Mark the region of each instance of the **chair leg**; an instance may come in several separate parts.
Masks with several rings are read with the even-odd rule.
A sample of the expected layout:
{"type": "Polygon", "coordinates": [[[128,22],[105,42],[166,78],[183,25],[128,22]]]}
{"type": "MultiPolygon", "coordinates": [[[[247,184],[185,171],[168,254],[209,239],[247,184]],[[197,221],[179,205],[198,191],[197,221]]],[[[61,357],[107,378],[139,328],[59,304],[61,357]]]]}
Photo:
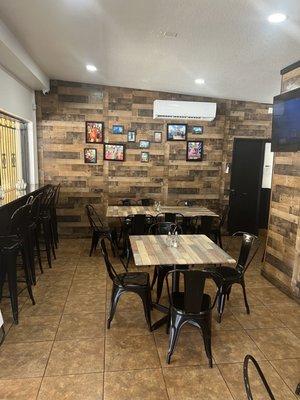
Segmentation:
{"type": "Polygon", "coordinates": [[[247,314],[250,314],[250,310],[249,305],[247,299],[245,284],[244,280],[241,284],[242,286],[244,299],[245,305],[247,312],[247,314]]]}
{"type": "Polygon", "coordinates": [[[211,329],[210,324],[211,326],[210,322],[208,327],[208,325],[201,325],[201,329],[203,334],[203,338],[206,354],[209,360],[209,367],[211,368],[213,367],[212,362],[211,340],[211,329]]]}
{"type": "Polygon", "coordinates": [[[43,273],[43,268],[41,258],[41,254],[39,240],[38,230],[36,229],[35,228],[34,237],[35,243],[35,247],[37,252],[37,256],[39,264],[40,272],[43,273]]]}
{"type": "Polygon", "coordinates": [[[172,315],[172,310],[171,312],[171,322],[169,338],[169,347],[166,361],[169,365],[170,363],[172,354],[173,354],[179,335],[182,324],[183,321],[181,317],[175,314],[172,315]]]}
{"type": "Polygon", "coordinates": [[[43,223],[43,232],[45,244],[46,250],[47,259],[49,267],[50,268],[52,268],[51,249],[50,248],[50,234],[49,229],[48,222],[44,220],[43,223]]]}
{"type": "Polygon", "coordinates": [[[113,287],[112,291],[111,302],[110,308],[109,317],[107,321],[107,329],[110,329],[110,326],[112,321],[115,314],[116,308],[120,297],[123,292],[123,290],[121,290],[117,287],[113,287]]]}
{"type": "Polygon", "coordinates": [[[223,249],[222,238],[221,231],[218,231],[218,235],[219,245],[221,249],[223,249]]]}
{"type": "Polygon", "coordinates": [[[220,287],[219,292],[217,302],[217,306],[218,316],[217,320],[220,324],[222,317],[222,315],[224,311],[226,298],[226,292],[224,287],[222,285],[221,288],[220,287]]]}
{"type": "Polygon", "coordinates": [[[150,288],[151,286],[151,290],[153,290],[153,288],[157,279],[158,274],[157,271],[157,266],[155,266],[154,271],[153,279],[152,280],[150,288]]]}
{"type": "Polygon", "coordinates": [[[227,300],[229,300],[230,299],[231,287],[232,286],[228,287],[227,292],[227,300]]]}
{"type": "Polygon", "coordinates": [[[157,276],[157,291],[156,302],[159,303],[159,299],[160,300],[163,288],[164,281],[168,271],[166,271],[162,268],[158,267],[157,276]]]}
{"type": "Polygon", "coordinates": [[[6,271],[7,269],[7,275],[9,291],[13,316],[14,323],[18,325],[18,303],[17,282],[16,260],[17,254],[15,253],[5,256],[7,265],[6,271]]]}
{"type": "Polygon", "coordinates": [[[33,305],[35,305],[35,301],[32,290],[31,283],[30,271],[25,251],[22,248],[21,252],[24,266],[24,270],[26,283],[28,293],[33,305]]]}
{"type": "Polygon", "coordinates": [[[89,257],[91,257],[96,247],[96,233],[97,232],[93,231],[92,236],[91,246],[90,250],[89,257]]]}
{"type": "Polygon", "coordinates": [[[150,332],[151,332],[152,328],[151,321],[151,297],[150,286],[147,291],[141,292],[138,293],[143,302],[144,312],[147,324],[150,332]]]}

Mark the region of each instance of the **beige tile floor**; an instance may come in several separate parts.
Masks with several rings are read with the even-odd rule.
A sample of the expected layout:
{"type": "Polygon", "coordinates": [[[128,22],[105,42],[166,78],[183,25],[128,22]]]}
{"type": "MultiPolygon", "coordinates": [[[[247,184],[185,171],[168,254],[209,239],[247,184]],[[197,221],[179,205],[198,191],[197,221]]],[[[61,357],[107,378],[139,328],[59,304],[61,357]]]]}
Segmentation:
{"type": "MultiPolygon", "coordinates": [[[[297,399],[293,393],[300,378],[300,307],[265,280],[259,273],[261,257],[259,253],[246,276],[251,315],[246,315],[240,287],[234,287],[221,324],[217,324],[215,312],[213,318],[213,345],[214,368],[209,370],[201,336],[193,327],[184,327],[170,365],[165,363],[168,338],[163,327],[151,334],[147,329],[140,301],[133,295],[125,295],[120,301],[116,315],[110,330],[106,330],[106,322],[111,286],[99,253],[91,258],[87,257],[89,241],[84,239],[72,240],[63,239],[60,244],[57,258],[51,271],[45,266],[45,273],[39,277],[34,291],[37,303],[33,307],[24,291],[20,299],[20,322],[18,326],[12,326],[8,301],[3,299],[1,306],[6,322],[7,338],[0,350],[0,400],[104,400],[239,400],[246,399],[243,386],[242,364],[245,354],[250,353],[259,361],[277,400],[297,399]]],[[[266,399],[266,394],[251,372],[256,399],[266,399]]],[[[210,282],[207,287],[208,293],[215,294],[214,285],[210,282]]],[[[160,318],[161,314],[154,310],[153,320],[160,318]]],[[[232,248],[231,254],[235,255],[236,249],[232,248]]]]}

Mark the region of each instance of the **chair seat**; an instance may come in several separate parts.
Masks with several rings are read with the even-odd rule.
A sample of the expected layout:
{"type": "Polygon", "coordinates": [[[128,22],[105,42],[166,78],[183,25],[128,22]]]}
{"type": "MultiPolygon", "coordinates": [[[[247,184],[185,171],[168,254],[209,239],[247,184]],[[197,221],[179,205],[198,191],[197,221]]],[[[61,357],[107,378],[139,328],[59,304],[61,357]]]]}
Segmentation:
{"type": "MultiPolygon", "coordinates": [[[[148,286],[149,282],[149,274],[145,272],[129,272],[127,273],[123,273],[118,275],[119,280],[122,282],[122,285],[127,286],[148,286]]],[[[114,283],[118,285],[120,284],[117,278],[114,278],[114,283]]]]}
{"type": "Polygon", "coordinates": [[[238,280],[241,276],[239,272],[234,268],[226,266],[221,266],[223,267],[218,267],[213,269],[213,271],[217,272],[217,274],[222,276],[226,281],[234,281],[238,280]]]}
{"type": "Polygon", "coordinates": [[[20,247],[22,243],[21,240],[16,236],[12,235],[10,236],[0,236],[0,252],[4,252],[15,251],[20,247]]]}
{"type": "MultiPolygon", "coordinates": [[[[172,294],[172,297],[173,307],[179,311],[186,312],[185,310],[184,303],[184,293],[182,292],[176,292],[172,294]]],[[[201,309],[201,312],[209,311],[211,304],[211,297],[207,294],[203,294],[201,309]]]]}

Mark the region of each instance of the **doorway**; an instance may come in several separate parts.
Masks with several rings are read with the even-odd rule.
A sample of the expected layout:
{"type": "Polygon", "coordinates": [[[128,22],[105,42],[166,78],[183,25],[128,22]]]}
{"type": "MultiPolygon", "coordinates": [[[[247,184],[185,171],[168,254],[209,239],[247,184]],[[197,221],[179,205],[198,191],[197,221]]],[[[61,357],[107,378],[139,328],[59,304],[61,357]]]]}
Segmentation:
{"type": "Polygon", "coordinates": [[[234,138],[229,201],[228,231],[231,234],[237,231],[244,231],[257,235],[260,229],[266,229],[268,224],[271,190],[271,182],[273,162],[273,154],[270,150],[270,141],[265,139],[254,139],[234,138]]]}

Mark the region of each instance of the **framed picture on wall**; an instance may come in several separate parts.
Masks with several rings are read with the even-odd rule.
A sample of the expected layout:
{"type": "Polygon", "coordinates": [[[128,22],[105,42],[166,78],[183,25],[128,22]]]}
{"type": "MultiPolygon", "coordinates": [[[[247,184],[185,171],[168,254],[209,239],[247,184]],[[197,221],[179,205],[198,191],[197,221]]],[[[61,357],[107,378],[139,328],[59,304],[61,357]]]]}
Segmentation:
{"type": "Polygon", "coordinates": [[[124,126],[122,125],[113,125],[112,129],[112,133],[115,134],[123,134],[124,132],[124,126]]]}
{"type": "Polygon", "coordinates": [[[167,140],[170,141],[186,141],[187,135],[187,124],[167,124],[167,140]]]}
{"type": "Polygon", "coordinates": [[[111,144],[105,143],[104,146],[104,160],[109,161],[125,161],[125,145],[123,144],[117,144],[113,143],[111,144]]]}
{"type": "Polygon", "coordinates": [[[86,127],[85,131],[86,143],[103,143],[104,139],[104,124],[103,122],[91,121],[86,121],[86,127]]]}
{"type": "Polygon", "coordinates": [[[127,137],[127,141],[130,142],[136,142],[136,132],[133,130],[129,131],[128,130],[127,137]]]}
{"type": "Polygon", "coordinates": [[[154,132],[154,142],[159,143],[163,142],[162,141],[162,132],[154,132]]]}
{"type": "Polygon", "coordinates": [[[193,134],[203,134],[203,126],[193,126],[193,129],[192,130],[193,134]]]}
{"type": "Polygon", "coordinates": [[[141,162],[146,163],[150,162],[149,161],[149,152],[141,152],[141,162]]]}
{"type": "Polygon", "coordinates": [[[140,140],[139,143],[139,147],[145,149],[151,148],[150,147],[150,141],[148,140],[140,140]]]}
{"type": "Polygon", "coordinates": [[[202,161],[203,155],[203,141],[188,141],[187,143],[186,160],[189,161],[202,161]]]}
{"type": "Polygon", "coordinates": [[[97,162],[97,150],[94,148],[85,148],[84,151],[84,162],[90,164],[96,164],[97,162]]]}

